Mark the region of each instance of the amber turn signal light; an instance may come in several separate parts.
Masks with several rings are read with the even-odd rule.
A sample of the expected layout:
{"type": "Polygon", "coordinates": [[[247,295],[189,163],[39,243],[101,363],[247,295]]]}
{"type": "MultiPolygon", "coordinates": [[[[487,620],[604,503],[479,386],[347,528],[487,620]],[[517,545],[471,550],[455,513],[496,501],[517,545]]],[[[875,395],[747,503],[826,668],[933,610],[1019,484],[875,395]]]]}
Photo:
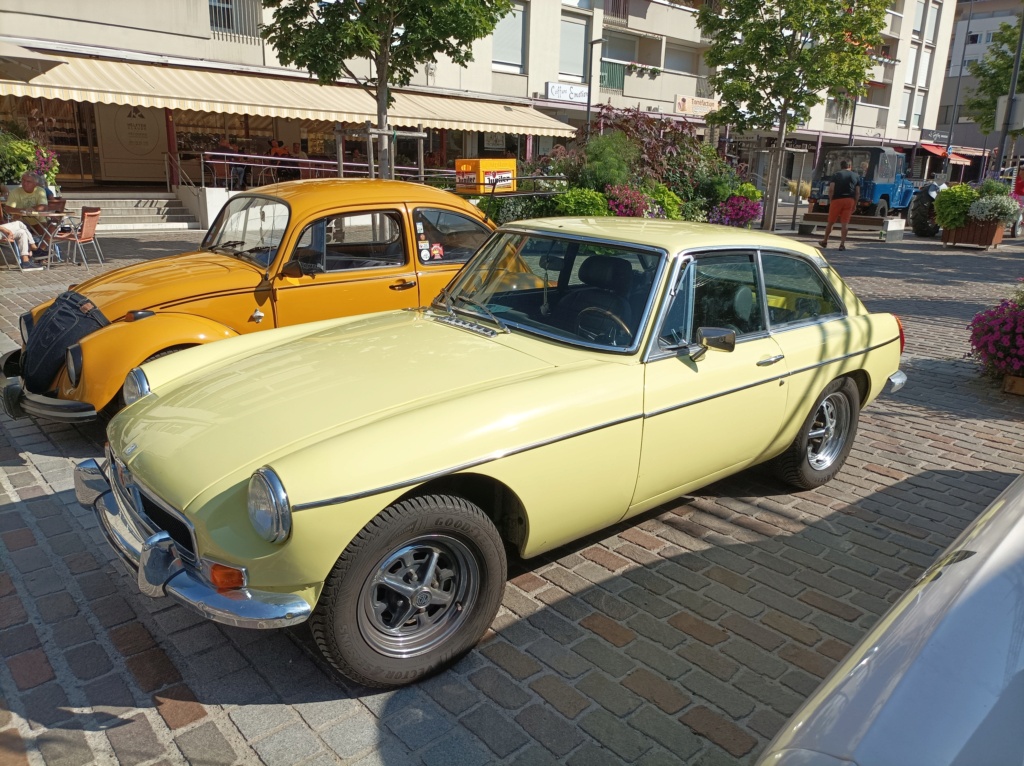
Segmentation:
{"type": "Polygon", "coordinates": [[[211,563],[209,567],[208,574],[211,584],[215,586],[218,590],[229,590],[241,588],[245,586],[245,575],[243,570],[238,569],[217,563],[211,563]]]}

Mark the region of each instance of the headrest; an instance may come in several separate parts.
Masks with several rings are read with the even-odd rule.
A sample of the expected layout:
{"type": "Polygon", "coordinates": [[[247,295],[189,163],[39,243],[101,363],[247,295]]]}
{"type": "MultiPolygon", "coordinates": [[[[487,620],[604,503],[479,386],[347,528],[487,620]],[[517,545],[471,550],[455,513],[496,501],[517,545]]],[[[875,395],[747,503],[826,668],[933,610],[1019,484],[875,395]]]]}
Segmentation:
{"type": "Polygon", "coordinates": [[[733,308],[736,316],[745,321],[749,321],[752,313],[754,296],[752,291],[748,286],[742,285],[735,292],[733,300],[733,308]]]}
{"type": "Polygon", "coordinates": [[[627,295],[630,289],[632,276],[632,268],[629,262],[615,257],[600,255],[588,256],[581,266],[579,272],[579,278],[585,284],[607,290],[620,295],[627,295]]]}

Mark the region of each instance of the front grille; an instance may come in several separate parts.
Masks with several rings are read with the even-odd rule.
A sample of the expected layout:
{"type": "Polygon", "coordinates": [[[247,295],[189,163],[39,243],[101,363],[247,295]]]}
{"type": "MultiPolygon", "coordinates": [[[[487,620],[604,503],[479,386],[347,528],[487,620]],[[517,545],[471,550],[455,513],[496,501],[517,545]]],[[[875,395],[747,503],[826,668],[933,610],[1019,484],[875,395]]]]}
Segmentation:
{"type": "Polygon", "coordinates": [[[123,505],[131,508],[151,533],[166,531],[174,541],[176,550],[184,563],[194,566],[198,563],[191,527],[182,519],[168,509],[146,490],[142,489],[133,479],[128,468],[108,451],[109,470],[112,488],[123,505]]]}

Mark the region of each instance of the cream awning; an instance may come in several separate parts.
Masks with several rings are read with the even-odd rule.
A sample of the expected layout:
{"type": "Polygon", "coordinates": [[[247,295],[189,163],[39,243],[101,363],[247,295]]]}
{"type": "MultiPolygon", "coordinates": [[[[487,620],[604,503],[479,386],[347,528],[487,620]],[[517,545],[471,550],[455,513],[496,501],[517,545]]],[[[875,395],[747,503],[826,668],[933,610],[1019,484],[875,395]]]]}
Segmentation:
{"type": "MultiPolygon", "coordinates": [[[[356,86],[321,86],[314,80],[195,69],[136,62],[116,61],[66,56],[66,64],[32,78],[31,82],[0,80],[0,94],[82,102],[146,106],[219,113],[259,115],[273,117],[348,122],[376,121],[376,107],[370,95],[356,86]]],[[[389,121],[395,126],[457,129],[571,137],[576,130],[529,107],[413,93],[395,93],[395,105],[389,113],[389,121]]]]}

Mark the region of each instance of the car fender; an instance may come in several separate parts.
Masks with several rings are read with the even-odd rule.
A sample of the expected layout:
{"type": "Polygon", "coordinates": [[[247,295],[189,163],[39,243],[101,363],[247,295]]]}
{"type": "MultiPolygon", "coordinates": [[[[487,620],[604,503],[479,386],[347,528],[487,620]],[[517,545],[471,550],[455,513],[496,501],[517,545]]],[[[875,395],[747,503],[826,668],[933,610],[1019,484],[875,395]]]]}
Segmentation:
{"type": "Polygon", "coordinates": [[[236,331],[218,322],[191,314],[165,312],[131,322],[121,321],[113,323],[83,338],[79,344],[82,351],[82,369],[77,387],[72,385],[65,369],[60,373],[57,386],[59,398],[87,402],[99,410],[112,401],[122,386],[128,372],[154,354],[172,347],[200,345],[237,336],[236,331]]]}

